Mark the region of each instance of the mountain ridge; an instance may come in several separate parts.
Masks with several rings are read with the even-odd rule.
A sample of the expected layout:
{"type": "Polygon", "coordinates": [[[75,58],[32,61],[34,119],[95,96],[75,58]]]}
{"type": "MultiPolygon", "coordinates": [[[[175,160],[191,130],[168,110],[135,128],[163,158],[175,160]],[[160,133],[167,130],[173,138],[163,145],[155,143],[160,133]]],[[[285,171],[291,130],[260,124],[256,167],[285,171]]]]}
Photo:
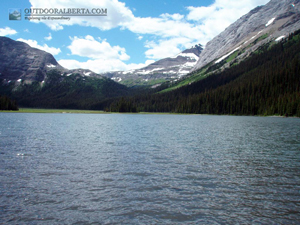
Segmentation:
{"type": "Polygon", "coordinates": [[[266,38],[256,43],[239,56],[239,61],[245,59],[250,53],[254,51],[262,45],[270,41],[281,37],[282,38],[287,36],[294,31],[300,28],[300,1],[298,0],[292,2],[287,0],[272,0],[264,6],[259,6],[243,16],[210,41],[209,41],[200,55],[199,59],[194,68],[193,71],[198,70],[209,63],[214,61],[219,62],[228,55],[232,54],[234,51],[248,46],[261,36],[268,34],[266,38]]]}
{"type": "Polygon", "coordinates": [[[66,76],[70,76],[72,74],[79,74],[83,77],[93,77],[102,78],[104,77],[88,69],[84,69],[80,68],[70,70],[63,67],[57,62],[53,55],[45,51],[29,46],[28,44],[21,41],[16,41],[9,38],[0,36],[0,63],[0,78],[4,80],[7,83],[17,81],[21,82],[22,81],[27,84],[30,84],[35,81],[43,83],[47,80],[47,73],[54,69],[61,72],[61,75],[65,74],[66,76]]]}
{"type": "Polygon", "coordinates": [[[62,67],[50,53],[34,48],[23,42],[13,40],[6,37],[0,37],[0,95],[9,97],[17,101],[20,106],[27,107],[60,108],[67,108],[76,109],[74,108],[86,109],[90,108],[94,104],[98,103],[117,96],[126,96],[129,92],[127,87],[86,69],[77,69],[69,70],[62,67]]]}
{"type": "Polygon", "coordinates": [[[168,80],[175,80],[180,78],[187,74],[191,71],[198,60],[200,55],[203,48],[201,44],[199,44],[185,50],[174,56],[161,59],[145,67],[128,71],[122,71],[102,73],[101,75],[108,77],[118,82],[132,86],[143,84],[148,85],[150,82],[155,85],[151,87],[157,86],[156,83],[160,84],[161,83],[168,80]]]}

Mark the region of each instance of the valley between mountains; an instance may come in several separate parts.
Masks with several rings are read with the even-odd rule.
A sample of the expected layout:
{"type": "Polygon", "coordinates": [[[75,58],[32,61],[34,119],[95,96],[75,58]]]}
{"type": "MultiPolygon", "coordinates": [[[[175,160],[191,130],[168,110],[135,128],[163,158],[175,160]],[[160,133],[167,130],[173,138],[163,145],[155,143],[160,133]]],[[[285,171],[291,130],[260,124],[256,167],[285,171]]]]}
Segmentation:
{"type": "Polygon", "coordinates": [[[25,43],[13,40],[6,37],[0,37],[0,109],[16,109],[20,107],[42,108],[103,110],[111,112],[166,112],[212,114],[300,116],[300,1],[276,0],[271,0],[268,4],[255,8],[235,22],[204,46],[199,44],[183,51],[174,56],[162,59],[143,68],[127,71],[108,72],[101,74],[85,69],[68,70],[60,65],[51,54],[31,47],[25,43]]]}

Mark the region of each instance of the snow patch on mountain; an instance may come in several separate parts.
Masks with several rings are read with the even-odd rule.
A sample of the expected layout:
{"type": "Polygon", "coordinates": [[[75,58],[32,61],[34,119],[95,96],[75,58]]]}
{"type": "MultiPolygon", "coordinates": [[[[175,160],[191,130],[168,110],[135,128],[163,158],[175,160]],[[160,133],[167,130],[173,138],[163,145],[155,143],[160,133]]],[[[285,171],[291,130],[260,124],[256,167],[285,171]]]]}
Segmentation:
{"type": "Polygon", "coordinates": [[[122,80],[122,78],[118,77],[115,77],[111,78],[111,79],[117,82],[121,82],[122,80]]]}
{"type": "Polygon", "coordinates": [[[199,57],[193,53],[180,53],[172,57],[169,58],[176,58],[180,56],[185,58],[189,58],[189,59],[198,61],[199,57]]]}
{"type": "Polygon", "coordinates": [[[230,52],[219,59],[214,63],[216,64],[227,58],[229,56],[239,49],[240,49],[241,46],[238,47],[230,52]]]}
{"type": "Polygon", "coordinates": [[[50,68],[55,68],[56,66],[52,64],[48,64],[47,67],[50,68]]]}
{"type": "Polygon", "coordinates": [[[283,39],[284,37],[285,39],[285,35],[278,37],[275,41],[277,42],[283,39]]]}
{"type": "Polygon", "coordinates": [[[259,31],[256,35],[252,37],[248,40],[245,42],[243,43],[246,44],[250,41],[251,41],[255,38],[261,33],[264,31],[259,31]]]}
{"type": "Polygon", "coordinates": [[[273,23],[276,18],[275,16],[274,18],[273,18],[270,20],[268,22],[265,26],[267,27],[273,23]]]}
{"type": "Polygon", "coordinates": [[[83,72],[84,76],[90,76],[91,72],[83,72]]]}

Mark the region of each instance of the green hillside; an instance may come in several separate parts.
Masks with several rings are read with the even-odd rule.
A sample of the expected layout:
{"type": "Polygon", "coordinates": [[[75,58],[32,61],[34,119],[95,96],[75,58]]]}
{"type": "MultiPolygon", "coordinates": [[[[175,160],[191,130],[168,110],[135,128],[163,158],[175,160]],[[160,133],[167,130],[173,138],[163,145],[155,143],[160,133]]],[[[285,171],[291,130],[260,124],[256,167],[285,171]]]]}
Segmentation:
{"type": "Polygon", "coordinates": [[[27,84],[23,83],[16,88],[13,82],[7,85],[0,81],[1,85],[0,94],[4,94],[7,95],[13,99],[17,100],[19,106],[24,107],[59,108],[72,109],[90,109],[95,104],[106,100],[107,99],[119,96],[125,96],[129,94],[128,88],[107,78],[103,78],[83,77],[78,74],[66,75],[61,76],[60,71],[52,70],[47,74],[47,78],[44,83],[34,82],[31,84],[27,84]]]}
{"type": "Polygon", "coordinates": [[[123,104],[136,107],[137,111],[158,112],[192,113],[211,114],[257,115],[275,115],[300,116],[300,39],[299,30],[284,40],[276,44],[272,43],[266,44],[241,63],[221,72],[205,77],[208,68],[204,68],[194,74],[194,76],[202,77],[199,81],[191,83],[192,75],[180,81],[180,84],[187,83],[189,84],[172,90],[172,87],[153,95],[146,94],[119,100],[112,103],[110,107],[111,111],[118,111],[118,106],[123,104]]]}

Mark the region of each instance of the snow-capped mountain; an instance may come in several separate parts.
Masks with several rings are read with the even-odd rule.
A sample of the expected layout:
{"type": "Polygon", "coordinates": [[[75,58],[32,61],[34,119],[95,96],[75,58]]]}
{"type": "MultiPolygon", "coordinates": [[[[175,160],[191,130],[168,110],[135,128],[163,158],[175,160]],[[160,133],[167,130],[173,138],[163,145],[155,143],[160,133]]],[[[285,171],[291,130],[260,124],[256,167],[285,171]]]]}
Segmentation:
{"type": "Polygon", "coordinates": [[[150,82],[156,83],[156,80],[159,84],[159,80],[172,80],[180,78],[188,73],[192,70],[199,59],[199,55],[203,49],[201,45],[196,45],[189,49],[187,49],[180,53],[172,57],[165,58],[155,62],[143,68],[127,71],[120,71],[101,74],[108,77],[118,82],[123,83],[127,83],[131,82],[131,85],[129,83],[129,86],[133,85],[138,84],[150,82]]]}
{"type": "Polygon", "coordinates": [[[271,0],[267,5],[257,7],[231,25],[224,31],[209,42],[207,44],[199,57],[199,59],[194,69],[195,70],[199,69],[207,64],[213,62],[217,64],[235,52],[239,51],[237,58],[238,62],[243,59],[256,50],[262,45],[271,41],[279,41],[293,32],[300,29],[300,0],[271,0]]]}

